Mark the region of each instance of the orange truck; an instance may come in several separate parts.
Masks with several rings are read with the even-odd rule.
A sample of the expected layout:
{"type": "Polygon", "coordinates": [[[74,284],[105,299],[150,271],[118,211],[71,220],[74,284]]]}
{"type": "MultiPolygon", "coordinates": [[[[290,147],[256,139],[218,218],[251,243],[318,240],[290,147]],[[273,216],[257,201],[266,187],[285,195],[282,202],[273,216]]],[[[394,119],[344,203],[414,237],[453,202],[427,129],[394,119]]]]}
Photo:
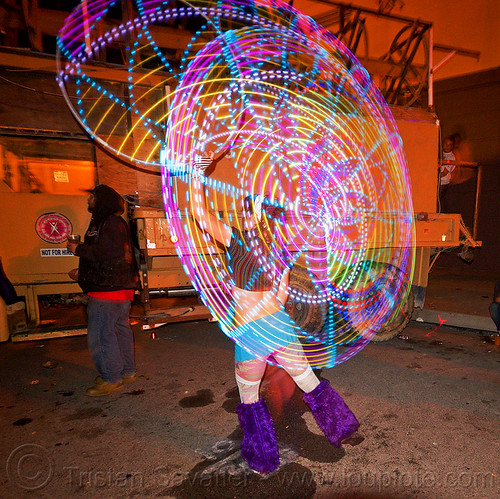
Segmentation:
{"type": "MultiPolygon", "coordinates": [[[[10,331],[13,339],[34,339],[40,320],[39,299],[79,293],[79,287],[68,278],[68,271],[77,266],[77,259],[65,250],[66,237],[70,232],[84,235],[89,217],[84,189],[93,186],[96,180],[113,186],[130,200],[133,211],[132,223],[141,255],[141,272],[144,290],[141,298],[147,309],[153,290],[166,294],[188,294],[193,291],[176,252],[161,200],[160,178],[157,171],[139,171],[122,164],[98,148],[78,130],[67,112],[67,128],[74,131],[73,135],[55,130],[22,130],[18,119],[16,129],[0,135],[0,158],[4,175],[0,188],[0,199],[3,209],[0,225],[0,252],[5,272],[25,304],[29,331],[10,331]]],[[[392,107],[403,142],[411,179],[416,232],[416,257],[412,291],[400,317],[396,317],[377,337],[388,338],[398,333],[409,319],[414,305],[423,307],[432,249],[459,246],[461,229],[460,214],[436,214],[437,164],[439,141],[439,126],[435,114],[424,110],[392,107]]],[[[200,309],[183,314],[183,321],[194,317],[209,317],[208,311],[200,309]]],[[[161,315],[155,314],[154,321],[163,321],[161,315]]],[[[44,125],[50,122],[47,115],[43,121],[44,125]]],[[[64,334],[52,331],[43,334],[64,334]]],[[[44,75],[47,82],[51,75],[44,75]]]]}
{"type": "MultiPolygon", "coordinates": [[[[89,220],[84,189],[94,186],[96,181],[111,185],[131,202],[130,221],[141,257],[142,299],[148,324],[174,320],[175,313],[156,314],[150,310],[150,297],[154,293],[173,296],[193,294],[193,289],[176,253],[170,227],[162,205],[160,174],[157,169],[124,164],[104,151],[83,132],[69,111],[56,83],[56,61],[54,56],[32,51],[0,47],[0,88],[5,101],[11,104],[2,108],[0,127],[0,163],[3,175],[0,185],[0,201],[4,211],[0,220],[0,256],[5,272],[21,298],[27,321],[26,327],[8,323],[8,308],[0,300],[0,340],[36,339],[40,333],[40,301],[73,296],[81,292],[78,285],[69,279],[68,272],[77,265],[77,259],[65,250],[67,234],[84,234],[89,220]]],[[[401,136],[411,179],[416,235],[415,269],[407,302],[375,338],[380,340],[392,337],[404,328],[410,317],[414,306],[423,307],[433,248],[457,247],[465,240],[470,246],[479,245],[469,235],[458,214],[436,214],[437,188],[437,159],[439,155],[439,121],[432,111],[407,106],[391,106],[401,136]]],[[[130,73],[121,65],[100,61],[89,69],[96,80],[104,81],[122,95],[126,95],[130,73]]],[[[162,33],[157,33],[161,42],[175,51],[188,44],[192,36],[183,26],[162,28],[162,33]]],[[[66,14],[39,9],[39,14],[30,20],[41,23],[35,32],[56,35],[66,14]]],[[[137,85],[137,92],[144,92],[153,103],[163,101],[162,77],[151,74],[137,85]]],[[[389,77],[393,67],[402,66],[401,61],[380,61],[370,70],[368,57],[367,67],[371,74],[382,68],[387,75],[373,80],[390,93],[395,91],[389,77]]],[[[182,313],[182,320],[211,316],[205,307],[195,306],[182,313]]],[[[42,334],[54,336],[76,333],[74,331],[47,331],[42,334]]],[[[430,27],[424,23],[411,24],[425,32],[430,27]]],[[[396,38],[399,42],[406,32],[403,28],[396,38]]],[[[408,82],[408,73],[399,82],[408,82]]],[[[122,3],[132,8],[131,2],[122,3]]]]}

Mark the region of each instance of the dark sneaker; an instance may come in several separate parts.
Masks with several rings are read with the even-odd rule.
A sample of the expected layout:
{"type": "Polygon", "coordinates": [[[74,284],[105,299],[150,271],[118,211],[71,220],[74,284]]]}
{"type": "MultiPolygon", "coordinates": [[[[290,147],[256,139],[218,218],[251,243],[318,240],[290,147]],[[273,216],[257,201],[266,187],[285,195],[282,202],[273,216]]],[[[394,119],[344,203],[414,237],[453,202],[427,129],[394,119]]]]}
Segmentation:
{"type": "Polygon", "coordinates": [[[87,396],[96,397],[109,395],[110,393],[121,390],[124,386],[122,381],[115,383],[103,382],[92,387],[86,390],[85,395],[87,396]]]}

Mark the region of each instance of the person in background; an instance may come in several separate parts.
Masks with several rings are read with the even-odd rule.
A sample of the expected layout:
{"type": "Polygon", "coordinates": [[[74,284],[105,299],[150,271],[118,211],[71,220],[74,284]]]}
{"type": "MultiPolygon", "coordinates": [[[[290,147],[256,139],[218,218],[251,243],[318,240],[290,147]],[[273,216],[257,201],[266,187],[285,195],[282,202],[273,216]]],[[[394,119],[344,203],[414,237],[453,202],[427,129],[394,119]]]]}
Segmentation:
{"type": "Polygon", "coordinates": [[[457,133],[447,136],[443,141],[442,148],[442,156],[441,163],[439,167],[439,201],[438,212],[449,212],[450,208],[448,198],[450,185],[456,185],[467,181],[473,178],[473,173],[481,164],[469,160],[470,152],[469,148],[465,146],[460,134],[457,133]]]}
{"type": "Polygon", "coordinates": [[[452,177],[451,184],[460,184],[473,179],[474,175],[475,169],[480,166],[480,162],[471,161],[472,153],[469,143],[465,140],[462,137],[459,133],[455,133],[450,136],[453,140],[453,153],[455,157],[455,161],[454,163],[456,167],[452,177]]]}
{"type": "Polygon", "coordinates": [[[10,281],[4,270],[1,258],[0,259],[0,297],[4,300],[7,315],[8,327],[10,333],[16,333],[27,330],[26,305],[18,296],[13,285],[10,281]]]}
{"type": "Polygon", "coordinates": [[[11,305],[19,301],[19,298],[16,292],[14,287],[5,273],[2,262],[2,260],[0,257],[0,295],[7,305],[11,305]]]}
{"type": "Polygon", "coordinates": [[[497,333],[493,339],[496,346],[500,346],[500,281],[497,281],[494,288],[494,292],[493,301],[490,305],[489,309],[490,315],[497,328],[497,333]]]}
{"type": "Polygon", "coordinates": [[[443,140],[442,147],[442,159],[439,168],[439,203],[438,212],[447,212],[449,207],[448,202],[447,195],[453,172],[456,168],[455,162],[456,158],[453,152],[454,144],[454,138],[450,135],[443,140]]]}
{"type": "Polygon", "coordinates": [[[105,396],[123,388],[123,383],[135,381],[136,375],[133,332],[129,324],[129,312],[138,282],[138,274],[134,259],[130,232],[127,224],[121,216],[124,211],[124,200],[115,190],[106,185],[102,184],[89,191],[88,210],[92,215],[90,223],[82,244],[68,242],[67,249],[80,258],[78,269],[70,271],[70,277],[77,280],[84,293],[88,293],[89,299],[87,308],[88,320],[88,345],[91,356],[99,374],[93,384],[84,394],[91,397],[105,396]]]}

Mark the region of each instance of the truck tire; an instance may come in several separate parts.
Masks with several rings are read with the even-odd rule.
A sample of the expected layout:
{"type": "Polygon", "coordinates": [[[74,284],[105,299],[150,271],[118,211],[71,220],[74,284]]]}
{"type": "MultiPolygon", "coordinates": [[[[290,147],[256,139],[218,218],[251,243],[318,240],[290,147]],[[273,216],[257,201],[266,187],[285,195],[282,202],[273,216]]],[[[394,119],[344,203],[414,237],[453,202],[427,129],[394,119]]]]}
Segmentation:
{"type": "Polygon", "coordinates": [[[328,309],[326,302],[319,300],[308,300],[307,298],[320,296],[319,285],[313,283],[313,280],[307,269],[299,265],[293,265],[290,271],[289,283],[290,291],[285,307],[286,312],[300,329],[311,334],[316,334],[322,331],[327,313],[328,309]]]}
{"type": "Polygon", "coordinates": [[[409,322],[410,321],[414,306],[414,294],[412,289],[410,289],[405,302],[396,315],[378,331],[371,341],[378,342],[386,341],[393,338],[403,331],[409,322]]]}

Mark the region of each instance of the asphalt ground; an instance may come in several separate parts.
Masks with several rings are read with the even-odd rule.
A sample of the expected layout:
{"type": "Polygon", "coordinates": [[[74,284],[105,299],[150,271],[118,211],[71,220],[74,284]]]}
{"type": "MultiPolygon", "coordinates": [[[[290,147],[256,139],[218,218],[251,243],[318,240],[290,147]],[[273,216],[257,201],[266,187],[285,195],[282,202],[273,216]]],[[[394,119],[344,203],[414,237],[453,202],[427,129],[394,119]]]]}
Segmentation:
{"type": "Polygon", "coordinates": [[[423,311],[415,307],[412,318],[416,320],[440,325],[444,324],[465,329],[471,329],[496,334],[496,327],[490,316],[489,306],[493,299],[493,292],[496,281],[500,280],[500,275],[492,272],[478,271],[474,267],[466,268],[461,264],[454,268],[433,268],[430,274],[423,311]]]}
{"type": "Polygon", "coordinates": [[[121,497],[228,498],[332,498],[500,498],[499,434],[500,406],[500,349],[476,332],[411,322],[402,336],[386,342],[370,344],[354,358],[332,369],[317,372],[341,393],[362,424],[357,434],[339,449],[332,447],[317,426],[298,389],[281,369],[269,367],[261,390],[274,418],[280,447],[280,468],[266,477],[250,471],[240,455],[241,433],[234,408],[239,401],[234,377],[233,346],[213,322],[201,321],[164,326],[154,330],[155,338],[136,327],[136,356],[139,378],[121,391],[100,399],[83,396],[96,374],[87,350],[85,336],[0,344],[1,399],[0,404],[0,494],[1,498],[121,497]]]}

